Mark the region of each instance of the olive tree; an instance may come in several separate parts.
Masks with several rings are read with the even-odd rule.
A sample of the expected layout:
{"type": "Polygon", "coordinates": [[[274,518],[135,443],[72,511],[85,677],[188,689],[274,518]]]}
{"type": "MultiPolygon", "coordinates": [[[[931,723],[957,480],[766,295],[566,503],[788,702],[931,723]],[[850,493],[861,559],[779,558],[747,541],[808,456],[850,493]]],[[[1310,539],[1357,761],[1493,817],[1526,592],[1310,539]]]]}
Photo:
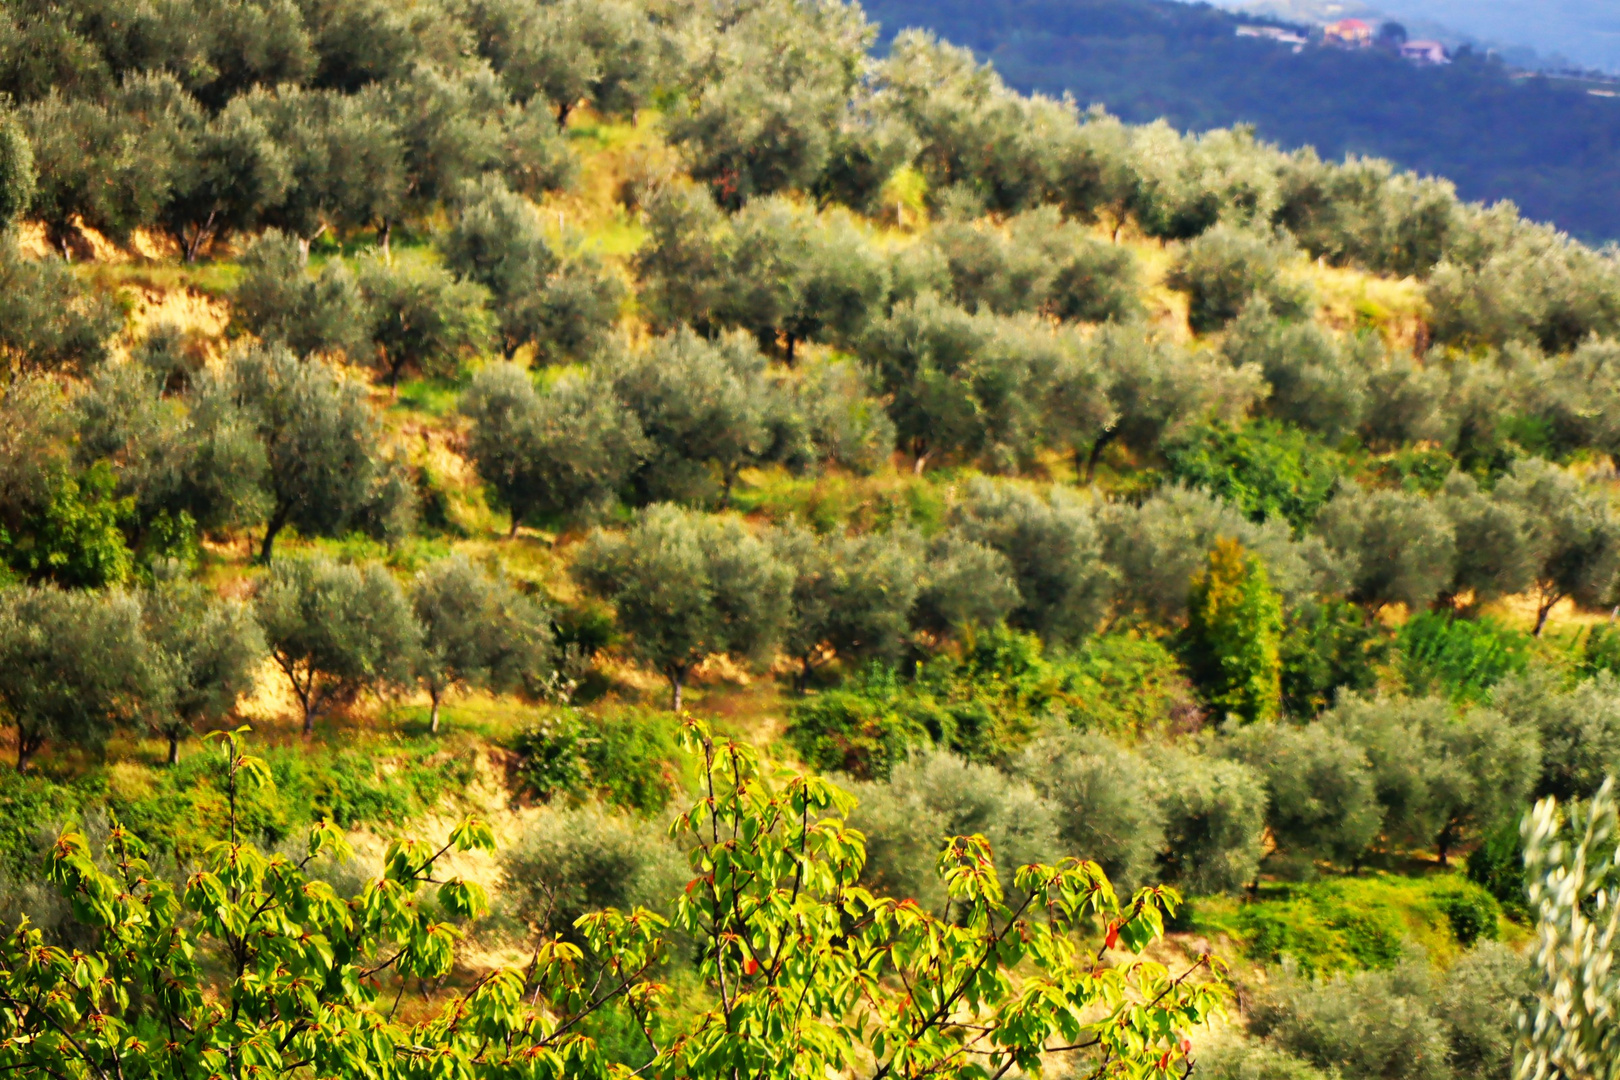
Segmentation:
{"type": "Polygon", "coordinates": [[[620,358],[610,369],[614,393],[638,420],[649,448],[633,479],[640,498],[648,502],[664,500],[727,502],[741,469],[769,461],[778,451],[776,419],[786,403],[777,383],[769,375],[768,361],[745,335],[733,335],[717,341],[705,340],[684,328],[645,349],[620,358]]]}
{"type": "Polygon", "coordinates": [[[833,136],[860,71],[873,31],[858,8],[828,5],[807,6],[780,0],[770,0],[740,13],[714,43],[708,76],[668,119],[670,140],[684,152],[692,177],[709,185],[721,202],[734,209],[755,196],[811,187],[830,159],[833,136]]]}
{"type": "Polygon", "coordinates": [[[1284,266],[1290,248],[1271,239],[1225,225],[1217,225],[1186,245],[1165,282],[1171,287],[1189,294],[1189,326],[1199,334],[1220,330],[1240,314],[1252,299],[1264,299],[1278,316],[1297,317],[1306,313],[1310,295],[1303,287],[1290,280],[1284,266]]]}
{"type": "Polygon", "coordinates": [[[1456,547],[1455,571],[1448,592],[1454,596],[1469,592],[1475,605],[1522,592],[1532,584],[1537,570],[1535,539],[1523,507],[1505,498],[1494,498],[1480,489],[1477,481],[1468,473],[1454,472],[1447,477],[1436,501],[1452,526],[1456,547]]]}
{"type": "Polygon", "coordinates": [[[1290,606],[1318,593],[1340,591],[1346,579],[1344,562],[1315,537],[1294,538],[1287,524],[1276,518],[1257,525],[1235,507],[1206,492],[1177,485],[1164,487],[1137,506],[1113,502],[1098,509],[1105,559],[1117,574],[1116,605],[1122,611],[1141,614],[1168,623],[1180,620],[1186,615],[1191,581],[1220,539],[1235,540],[1263,561],[1270,584],[1290,606]]]}
{"type": "Polygon", "coordinates": [[[1566,597],[1589,608],[1609,602],[1620,567],[1620,522],[1602,493],[1588,489],[1569,473],[1546,461],[1526,458],[1515,462],[1509,474],[1498,482],[1494,497],[1523,513],[1530,535],[1535,562],[1533,581],[1537,612],[1535,634],[1539,636],[1553,607],[1566,597]]]}
{"type": "Polygon", "coordinates": [[[1155,769],[1151,791],[1161,809],[1165,842],[1160,857],[1163,877],[1193,895],[1232,893],[1256,881],[1265,851],[1265,833],[1268,820],[1269,796],[1264,774],[1244,762],[1196,752],[1175,745],[1150,750],[1148,756],[1155,769]]]}
{"type": "Polygon", "coordinates": [[[1021,601],[1013,566],[1004,554],[986,545],[969,539],[954,530],[948,530],[933,538],[927,545],[913,621],[918,628],[937,635],[957,633],[972,627],[989,627],[1004,619],[1021,601]]]}
{"type": "Polygon", "coordinates": [[[630,637],[632,655],[661,673],[670,685],[672,710],[682,709],[684,684],[693,667],[712,654],[725,654],[744,659],[762,659],[780,640],[789,612],[792,571],[775,558],[767,545],[734,519],[715,517],[661,503],[640,511],[634,523],[622,533],[594,532],[575,561],[575,572],[583,584],[614,605],[618,624],[630,637]]]}
{"type": "Polygon", "coordinates": [[[1217,751],[1256,770],[1265,780],[1268,798],[1267,823],[1283,863],[1298,872],[1307,869],[1309,860],[1326,859],[1345,864],[1357,863],[1382,827],[1383,812],[1377,798],[1373,774],[1363,750],[1339,735],[1319,727],[1308,730],[1284,723],[1251,724],[1221,737],[1217,751]]]}
{"type": "Polygon", "coordinates": [[[476,568],[465,556],[457,554],[437,561],[418,573],[410,584],[409,597],[421,635],[421,645],[415,656],[416,678],[431,700],[429,731],[439,731],[441,703],[450,692],[474,688],[495,691],[507,690],[540,673],[550,656],[552,633],[549,617],[543,606],[518,591],[503,576],[476,568]]]}
{"type": "Polygon", "coordinates": [[[1059,843],[1066,848],[1086,851],[1122,886],[1132,890],[1155,880],[1159,876],[1159,859],[1165,848],[1165,809],[1153,795],[1159,773],[1147,758],[1102,736],[1063,732],[1036,741],[1013,761],[1013,773],[1028,782],[1050,806],[1059,843]]]}
{"type": "Polygon", "coordinates": [[[454,374],[462,360],[486,347],[492,336],[491,319],[486,307],[488,292],[472,282],[458,281],[439,264],[414,265],[409,268],[377,259],[363,262],[358,284],[370,316],[369,334],[373,348],[372,358],[394,388],[403,370],[411,367],[429,375],[454,374]]]}
{"type": "Polygon", "coordinates": [[[1210,419],[1239,422],[1265,393],[1265,382],[1257,367],[1247,366],[1235,368],[1201,351],[1193,351],[1137,325],[1105,325],[1087,341],[1086,354],[1098,369],[1111,410],[1086,447],[1080,471],[1089,478],[1109,446],[1116,442],[1140,455],[1151,454],[1190,425],[1210,419]]]}
{"type": "Polygon", "coordinates": [[[240,600],[223,599],[198,582],[172,577],[141,596],[143,628],[157,678],[162,681],[166,693],[159,709],[149,710],[148,725],[168,742],[168,763],[178,764],[181,741],[201,724],[220,723],[232,714],[239,699],[253,688],[255,671],[268,654],[265,639],[250,607],[240,600]]]}
{"type": "Polygon", "coordinates": [[[1607,776],[1620,775],[1620,684],[1609,671],[1567,687],[1557,671],[1536,668],[1505,680],[1492,689],[1491,705],[1515,725],[1536,732],[1540,745],[1540,773],[1532,792],[1538,797],[1551,796],[1564,800],[1591,798],[1607,776]]]}
{"type": "Polygon", "coordinates": [[[509,354],[526,343],[534,342],[541,357],[549,361],[584,360],[602,347],[617,316],[623,293],[622,285],[588,253],[560,254],[546,235],[536,207],[492,176],[464,188],[453,223],[440,241],[447,266],[465,280],[489,290],[504,349],[509,354]]]}
{"type": "Polygon", "coordinates": [[[12,377],[23,372],[62,370],[87,371],[106,357],[109,340],[119,327],[122,317],[108,298],[84,288],[64,261],[54,257],[35,260],[22,255],[12,236],[0,236],[0,370],[12,377]]]}
{"type": "Polygon", "coordinates": [[[1019,866],[1047,859],[1061,847],[1054,808],[1039,796],[1027,781],[1013,779],[992,767],[962,759],[944,750],[922,752],[896,764],[887,780],[852,784],[856,805],[850,824],[866,833],[868,856],[862,879],[876,891],[917,902],[925,909],[945,916],[951,899],[935,872],[934,850],[942,836],[984,835],[1002,874],[1011,876],[1019,866]]]}
{"type": "Polygon", "coordinates": [[[26,133],[16,114],[8,110],[0,116],[0,223],[0,227],[6,227],[22,216],[33,200],[37,178],[34,154],[26,133]]]}
{"type": "Polygon", "coordinates": [[[637,418],[617,400],[606,381],[593,376],[564,375],[540,395],[527,372],[512,363],[496,363],[480,368],[462,399],[460,410],[474,422],[468,449],[480,475],[511,513],[513,534],[524,521],[544,517],[587,521],[610,507],[649,448],[637,418]]]}
{"type": "Polygon", "coordinates": [[[800,663],[793,682],[802,694],[816,668],[834,660],[890,659],[899,654],[910,626],[911,612],[919,592],[921,551],[913,536],[900,532],[820,536],[792,522],[770,534],[773,553],[794,574],[790,594],[791,609],[782,642],[783,651],[800,663]]]}
{"type": "Polygon", "coordinates": [[[154,679],[152,660],[142,633],[140,604],[132,595],[17,585],[0,587],[0,717],[17,732],[17,771],[26,772],[37,753],[48,743],[63,743],[92,752],[99,749],[116,726],[131,722],[148,709],[163,707],[161,681],[154,679]]]}
{"type": "Polygon", "coordinates": [[[1320,512],[1315,529],[1352,566],[1353,598],[1377,607],[1399,602],[1415,612],[1450,587],[1455,575],[1456,541],[1453,527],[1440,505],[1420,494],[1397,490],[1361,488],[1346,480],[1342,489],[1320,512]]]}
{"type": "Polygon", "coordinates": [[[1250,364],[1258,369],[1271,389],[1264,407],[1273,417],[1312,431],[1333,443],[1356,429],[1365,410],[1367,377],[1363,365],[1346,355],[1357,348],[1356,344],[1343,345],[1315,322],[1288,323],[1276,318],[1266,303],[1253,303],[1233,322],[1222,344],[1222,353],[1235,368],[1250,364]]]}
{"type": "Polygon", "coordinates": [[[332,535],[355,528],[387,536],[401,528],[410,511],[411,492],[398,481],[399,463],[380,452],[381,432],[362,385],[342,379],[335,371],[319,360],[302,361],[283,348],[254,348],[238,352],[219,376],[220,389],[241,409],[262,445],[266,464],[262,481],[270,508],[260,552],[262,562],[270,562],[276,537],[289,524],[306,535],[332,535]]]}
{"type": "Polygon", "coordinates": [[[364,689],[380,691],[410,685],[422,634],[403,590],[385,568],[375,565],[360,567],[319,556],[280,560],[257,585],[253,606],[275,663],[285,675],[300,706],[304,735],[312,735],[316,718],[331,707],[350,701],[364,689]]]}
{"type": "MultiPolygon", "coordinates": [[[[1033,316],[1009,317],[970,313],[946,303],[930,292],[895,306],[887,319],[872,326],[861,349],[889,396],[889,412],[903,446],[909,450],[919,473],[931,459],[982,460],[991,468],[1012,472],[1033,459],[1040,448],[1053,440],[1052,433],[1073,426],[1073,418],[1054,417],[1054,391],[1081,349],[1080,340],[1070,330],[1055,328],[1033,316]]],[[[1100,395],[1089,403],[1104,421],[1111,412],[1100,395]]]]}
{"type": "Polygon", "coordinates": [[[352,274],[341,260],[333,260],[316,276],[308,272],[305,258],[294,238],[274,229],[267,231],[248,248],[241,258],[243,275],[233,295],[233,308],[245,327],[265,342],[282,345],[301,355],[317,352],[339,351],[356,360],[363,358],[370,335],[372,314],[352,274]]]}
{"type": "Polygon", "coordinates": [[[1112,589],[1112,573],[1102,558],[1102,540],[1090,507],[1062,488],[1054,488],[1043,497],[1024,487],[980,479],[971,482],[965,499],[952,509],[951,521],[961,536],[1002,553],[1014,572],[1021,602],[1008,615],[1011,624],[1035,631],[1048,640],[1072,645],[1090,635],[1100,621],[1112,589]]]}
{"type": "Polygon", "coordinates": [[[1379,803],[1383,808],[1383,834],[1392,844],[1434,848],[1442,865],[1460,842],[1491,830],[1520,811],[1538,778],[1541,763],[1538,733],[1533,726],[1488,709],[1471,708],[1458,715],[1450,703],[1440,699],[1368,699],[1347,693],[1310,729],[1330,732],[1361,748],[1367,757],[1379,803]]]}

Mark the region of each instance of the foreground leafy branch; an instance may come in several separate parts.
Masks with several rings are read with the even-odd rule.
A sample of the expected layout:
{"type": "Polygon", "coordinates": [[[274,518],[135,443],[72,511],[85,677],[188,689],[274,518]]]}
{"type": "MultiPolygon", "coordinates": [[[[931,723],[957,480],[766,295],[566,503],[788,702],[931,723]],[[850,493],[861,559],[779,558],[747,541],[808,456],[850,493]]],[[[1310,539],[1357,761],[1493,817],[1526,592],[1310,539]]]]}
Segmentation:
{"type": "Polygon", "coordinates": [[[1144,889],[1123,906],[1094,862],[1023,867],[1005,890],[983,836],[951,839],[938,861],[951,900],[944,919],[859,887],[865,838],[842,823],[852,799],[817,776],[766,775],[753,751],[688,722],[687,739],[703,760],[703,797],[672,828],[687,843],[695,876],[674,904],[673,927],[691,938],[704,986],[696,1008],[656,980],[670,923],[648,910],[592,912],[576,922],[579,942],[542,939],[526,966],[475,973],[455,968],[458,923],[484,913],[488,901],[478,884],[445,873],[447,855],[494,847],[489,826],[468,818],[441,847],[400,839],[387,848],[382,876],[347,900],[307,873],[313,859],[350,854],[340,831],[325,823],[313,827],[302,859],[264,855],[235,836],[238,785],[269,783],[264,763],[242,752],[240,731],[217,735],[231,809],[230,831],[178,891],[154,876],[137,837],[115,825],[100,867],[82,834],[65,833],[52,851],[50,872],[95,942],[84,950],[54,946],[24,920],[0,943],[0,1073],[77,1080],[275,1076],[399,1078],[824,1077],[831,1070],[862,1078],[1002,1077],[1015,1068],[1032,1072],[1053,1052],[1083,1054],[1085,1076],[1167,1077],[1190,1072],[1188,1032],[1222,1005],[1227,991],[1204,957],[1178,977],[1141,955],[1179,898],[1168,888],[1144,889]],[[637,1073],[605,1056],[589,1033],[594,1015],[610,1008],[635,1019],[652,1055],[637,1073]],[[426,993],[401,1015],[405,990],[412,984],[459,986],[433,1013],[426,993]]]}

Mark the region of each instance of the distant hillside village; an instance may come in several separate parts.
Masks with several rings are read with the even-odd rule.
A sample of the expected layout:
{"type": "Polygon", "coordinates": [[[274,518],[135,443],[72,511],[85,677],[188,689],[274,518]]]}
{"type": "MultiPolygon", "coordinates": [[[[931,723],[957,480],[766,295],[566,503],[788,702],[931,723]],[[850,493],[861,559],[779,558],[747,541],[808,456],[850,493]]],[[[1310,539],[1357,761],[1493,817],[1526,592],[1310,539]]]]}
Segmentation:
{"type": "Polygon", "coordinates": [[[1379,49],[1420,65],[1446,65],[1452,61],[1445,45],[1439,41],[1423,39],[1408,40],[1404,27],[1394,22],[1386,22],[1376,29],[1366,21],[1354,17],[1326,24],[1313,34],[1304,28],[1272,25],[1239,25],[1236,30],[1237,36],[1261,38],[1290,46],[1297,53],[1313,42],[1322,47],[1349,49],[1379,49]]]}

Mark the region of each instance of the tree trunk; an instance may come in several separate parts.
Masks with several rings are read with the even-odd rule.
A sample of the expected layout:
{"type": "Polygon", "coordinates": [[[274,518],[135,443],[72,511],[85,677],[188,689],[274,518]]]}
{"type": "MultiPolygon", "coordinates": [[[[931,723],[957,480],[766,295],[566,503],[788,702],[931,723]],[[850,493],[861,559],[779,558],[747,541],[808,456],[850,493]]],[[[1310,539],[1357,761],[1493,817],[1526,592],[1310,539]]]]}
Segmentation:
{"type": "Polygon", "coordinates": [[[27,773],[34,754],[38,747],[37,741],[27,738],[19,728],[18,735],[18,745],[16,769],[19,774],[27,773]]]}
{"type": "Polygon", "coordinates": [[[180,760],[179,745],[180,736],[178,731],[171,731],[168,735],[168,747],[167,764],[171,766],[178,765],[180,760]]]}
{"type": "Polygon", "coordinates": [[[1117,426],[1106,430],[1095,440],[1087,456],[1084,471],[1084,478],[1089,481],[1094,475],[1095,469],[1103,452],[1117,435],[1117,426]]]}
{"type": "Polygon", "coordinates": [[[440,720],[440,695],[435,693],[430,696],[431,703],[430,716],[430,734],[436,734],[439,732],[440,720]]]}
{"type": "Polygon", "coordinates": [[[280,508],[266,524],[266,533],[262,543],[259,558],[262,565],[268,566],[272,558],[274,539],[285,525],[289,510],[285,508],[280,508]]]}
{"type": "Polygon", "coordinates": [[[384,220],[379,231],[379,238],[385,264],[391,266],[391,221],[384,220]]]}
{"type": "Polygon", "coordinates": [[[514,539],[518,530],[520,524],[521,518],[520,514],[515,509],[512,514],[511,523],[507,538],[509,540],[514,539]]]}
{"type": "Polygon", "coordinates": [[[570,101],[559,104],[557,111],[557,122],[558,130],[562,131],[566,129],[569,118],[574,108],[574,103],[570,101]]]}
{"type": "Polygon", "coordinates": [[[669,673],[669,679],[672,691],[672,711],[679,713],[683,706],[683,681],[684,673],[678,671],[669,673]]]}
{"type": "Polygon", "coordinates": [[[1559,595],[1538,605],[1538,613],[1533,636],[1539,638],[1552,609],[1563,597],[1559,595]]]}
{"type": "Polygon", "coordinates": [[[311,707],[307,699],[303,704],[303,717],[302,734],[307,738],[312,737],[314,730],[314,711],[311,707]]]}
{"type": "Polygon", "coordinates": [[[786,364],[789,368],[793,368],[795,364],[795,352],[796,340],[795,336],[791,334],[786,334],[786,355],[785,360],[786,364]]]}

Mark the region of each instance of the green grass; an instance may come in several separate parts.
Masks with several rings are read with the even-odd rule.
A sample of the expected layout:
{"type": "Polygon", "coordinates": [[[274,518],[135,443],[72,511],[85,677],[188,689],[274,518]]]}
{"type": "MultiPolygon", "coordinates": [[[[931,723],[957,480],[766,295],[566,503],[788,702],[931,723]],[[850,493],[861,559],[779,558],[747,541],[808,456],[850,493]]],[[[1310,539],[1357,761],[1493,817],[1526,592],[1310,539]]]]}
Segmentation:
{"type": "Polygon", "coordinates": [[[459,379],[436,377],[419,377],[400,380],[396,397],[391,404],[391,409],[414,411],[435,419],[445,419],[455,412],[465,383],[459,379]]]}
{"type": "MultiPolygon", "coordinates": [[[[266,760],[273,782],[265,787],[243,787],[238,796],[238,829],[253,840],[273,845],[302,834],[315,820],[328,819],[344,827],[402,825],[443,804],[454,802],[475,781],[477,745],[464,739],[431,737],[370,725],[358,730],[322,722],[313,740],[250,740],[248,751],[266,760]]],[[[0,772],[0,869],[19,875],[37,874],[43,855],[42,845],[65,827],[103,827],[115,819],[134,831],[164,860],[180,868],[198,859],[209,844],[225,837],[228,800],[217,753],[190,741],[178,766],[161,765],[161,746],[148,741],[106,763],[43,775],[20,775],[8,769],[0,772]]]]}
{"type": "Polygon", "coordinates": [[[1420,944],[1437,963],[1448,964],[1466,945],[1458,936],[1468,937],[1467,913],[1488,911],[1491,917],[1480,936],[1513,940],[1523,931],[1503,917],[1490,895],[1457,872],[1414,878],[1381,873],[1366,876],[1327,879],[1305,884],[1263,884],[1255,901],[1225,897],[1193,900],[1181,920],[1200,934],[1225,934],[1240,945],[1249,959],[1270,965],[1290,956],[1302,971],[1312,975],[1392,967],[1401,959],[1404,942],[1420,944]]]}

